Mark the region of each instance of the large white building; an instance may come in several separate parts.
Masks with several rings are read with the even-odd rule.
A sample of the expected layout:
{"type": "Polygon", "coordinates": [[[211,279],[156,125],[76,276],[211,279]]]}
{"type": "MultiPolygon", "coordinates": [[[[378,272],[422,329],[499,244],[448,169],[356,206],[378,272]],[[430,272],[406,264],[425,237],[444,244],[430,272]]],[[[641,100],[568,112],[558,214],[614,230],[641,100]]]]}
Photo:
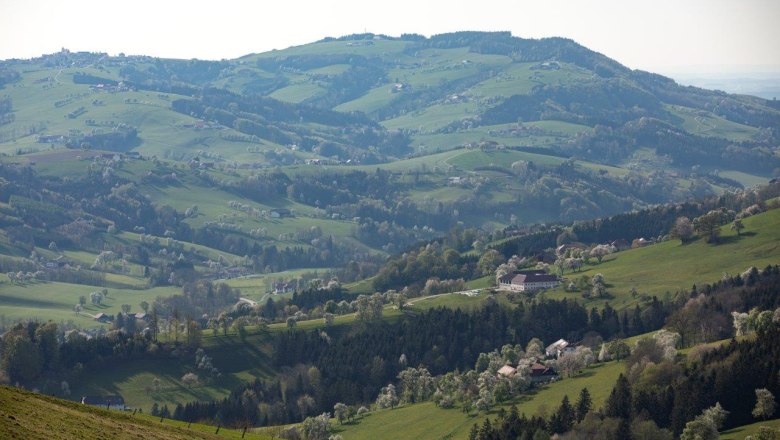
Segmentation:
{"type": "Polygon", "coordinates": [[[513,291],[531,291],[552,288],[558,286],[560,282],[557,276],[548,274],[541,270],[534,270],[530,271],[523,271],[516,273],[504,275],[499,280],[499,289],[513,291]]]}

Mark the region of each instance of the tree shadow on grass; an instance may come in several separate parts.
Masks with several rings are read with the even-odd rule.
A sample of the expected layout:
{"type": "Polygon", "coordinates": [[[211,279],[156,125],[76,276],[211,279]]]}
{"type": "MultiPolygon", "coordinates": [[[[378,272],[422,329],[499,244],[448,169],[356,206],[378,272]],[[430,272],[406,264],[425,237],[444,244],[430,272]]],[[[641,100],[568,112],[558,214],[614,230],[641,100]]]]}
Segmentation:
{"type": "Polygon", "coordinates": [[[582,378],[587,378],[595,375],[595,372],[590,369],[583,371],[571,376],[571,378],[581,379],[582,378]]]}
{"type": "Polygon", "coordinates": [[[746,237],[753,237],[758,234],[754,231],[749,231],[747,232],[743,232],[739,235],[734,235],[722,236],[718,237],[718,241],[714,245],[725,244],[729,244],[737,242],[742,239],[746,237]]]}

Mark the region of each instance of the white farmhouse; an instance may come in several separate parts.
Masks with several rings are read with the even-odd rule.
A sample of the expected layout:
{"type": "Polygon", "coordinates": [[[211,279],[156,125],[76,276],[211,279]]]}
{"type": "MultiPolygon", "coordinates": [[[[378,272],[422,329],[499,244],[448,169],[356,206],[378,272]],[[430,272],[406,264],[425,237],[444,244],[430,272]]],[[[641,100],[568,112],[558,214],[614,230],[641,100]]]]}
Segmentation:
{"type": "Polygon", "coordinates": [[[557,276],[548,274],[540,270],[535,270],[531,271],[523,271],[516,273],[504,275],[499,280],[499,289],[511,291],[530,291],[553,288],[559,285],[560,282],[557,276]]]}

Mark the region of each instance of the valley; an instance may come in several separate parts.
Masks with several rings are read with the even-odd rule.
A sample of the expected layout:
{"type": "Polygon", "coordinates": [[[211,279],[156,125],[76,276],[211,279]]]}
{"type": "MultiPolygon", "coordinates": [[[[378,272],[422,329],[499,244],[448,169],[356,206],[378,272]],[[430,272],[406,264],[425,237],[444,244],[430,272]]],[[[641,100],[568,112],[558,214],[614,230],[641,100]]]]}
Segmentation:
{"type": "Polygon", "coordinates": [[[0,382],[34,391],[0,388],[1,434],[39,438],[43,429],[57,431],[60,438],[89,437],[85,426],[101,426],[105,435],[159,438],[281,438],[299,439],[424,438],[682,438],[700,428],[729,439],[758,434],[758,425],[776,426],[775,413],[752,413],[760,389],[777,395],[780,236],[780,108],[773,100],[683,86],[664,76],[629,68],[568,38],[525,39],[503,32],[456,32],[431,36],[358,34],[219,61],[63,51],[34,58],[0,60],[0,382]],[[84,396],[120,396],[129,411],[104,411],[76,403],[84,396]],[[499,280],[505,274],[549,277],[555,284],[541,289],[499,280]],[[35,416],[50,410],[45,427],[36,425],[35,416]],[[555,340],[572,346],[555,351],[555,340]]]}

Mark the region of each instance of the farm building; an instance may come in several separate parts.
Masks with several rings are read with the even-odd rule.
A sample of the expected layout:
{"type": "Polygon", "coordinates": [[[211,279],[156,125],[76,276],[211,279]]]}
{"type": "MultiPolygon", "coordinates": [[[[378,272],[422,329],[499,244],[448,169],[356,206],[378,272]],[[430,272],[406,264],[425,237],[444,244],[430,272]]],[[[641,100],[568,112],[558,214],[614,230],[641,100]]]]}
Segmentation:
{"type": "Polygon", "coordinates": [[[150,320],[150,316],[148,314],[141,312],[133,314],[128,314],[128,317],[133,317],[137,320],[147,322],[150,320]]]}
{"type": "Polygon", "coordinates": [[[559,339],[546,347],[543,353],[550,357],[558,357],[565,352],[568,347],[570,346],[568,341],[564,339],[559,339]]]}
{"type": "Polygon", "coordinates": [[[94,319],[99,322],[104,323],[111,323],[113,320],[113,316],[109,315],[106,314],[101,312],[101,313],[96,314],[94,319]]]}
{"type": "Polygon", "coordinates": [[[559,377],[555,370],[542,364],[538,363],[534,363],[531,367],[531,372],[530,377],[533,384],[544,382],[548,382],[556,379],[559,377]]]}
{"type": "Polygon", "coordinates": [[[517,371],[517,369],[509,365],[506,365],[502,367],[497,371],[498,375],[504,376],[507,377],[511,377],[515,375],[517,371]]]}
{"type": "Polygon", "coordinates": [[[289,209],[281,208],[277,208],[279,209],[274,209],[270,211],[270,216],[273,218],[279,218],[292,217],[292,213],[289,209]]]}
{"type": "Polygon", "coordinates": [[[288,283],[279,282],[281,283],[276,283],[274,286],[274,293],[277,294],[282,294],[291,292],[294,290],[292,286],[288,283]]]}
{"type": "Polygon", "coordinates": [[[499,289],[513,291],[531,291],[556,287],[559,283],[558,277],[554,275],[550,275],[540,270],[536,271],[523,271],[516,273],[504,275],[499,280],[499,289]]]}

